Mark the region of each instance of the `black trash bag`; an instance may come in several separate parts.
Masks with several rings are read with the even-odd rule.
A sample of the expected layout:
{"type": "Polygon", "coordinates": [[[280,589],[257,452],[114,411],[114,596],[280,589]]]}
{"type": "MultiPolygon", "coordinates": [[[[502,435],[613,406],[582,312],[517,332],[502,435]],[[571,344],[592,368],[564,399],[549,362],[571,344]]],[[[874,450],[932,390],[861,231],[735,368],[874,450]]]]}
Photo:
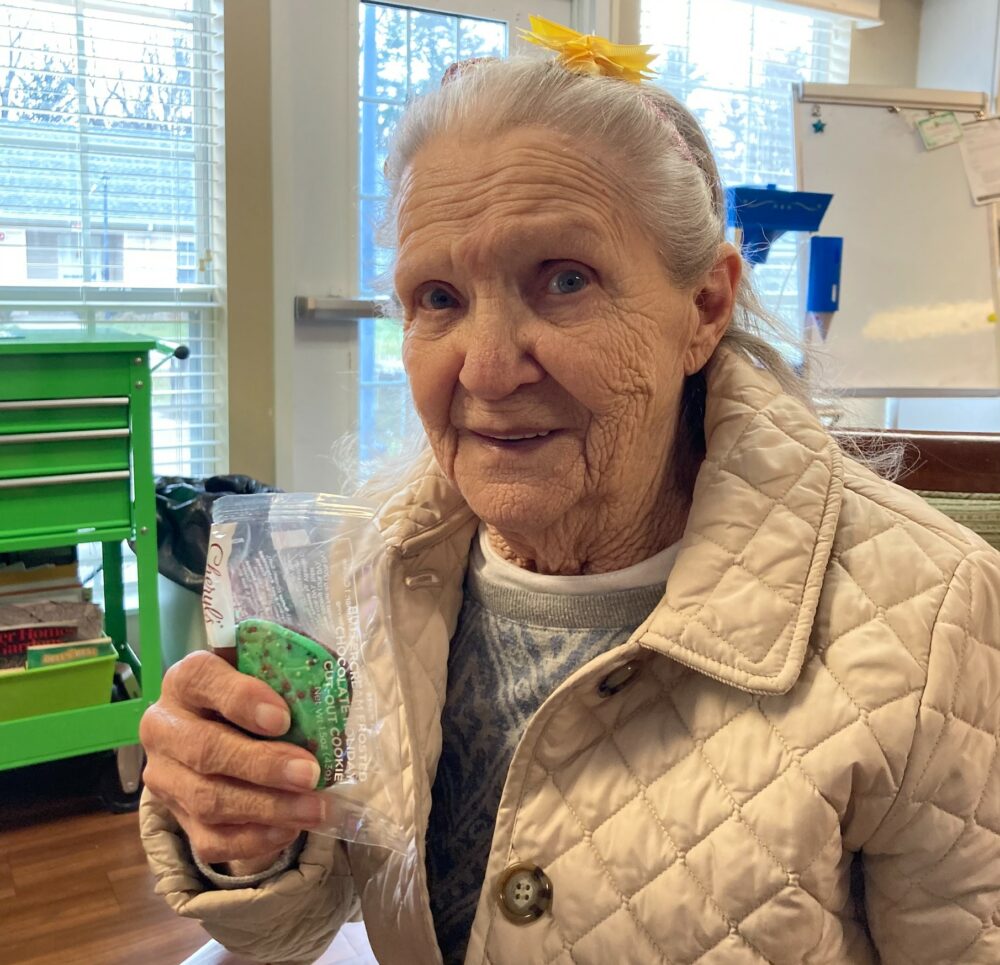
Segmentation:
{"type": "Polygon", "coordinates": [[[203,585],[211,522],[211,508],[215,500],[224,495],[280,492],[281,490],[244,475],[221,475],[201,479],[186,477],[162,476],[155,479],[157,520],[158,565],[159,573],[183,587],[200,594],[203,585]]]}

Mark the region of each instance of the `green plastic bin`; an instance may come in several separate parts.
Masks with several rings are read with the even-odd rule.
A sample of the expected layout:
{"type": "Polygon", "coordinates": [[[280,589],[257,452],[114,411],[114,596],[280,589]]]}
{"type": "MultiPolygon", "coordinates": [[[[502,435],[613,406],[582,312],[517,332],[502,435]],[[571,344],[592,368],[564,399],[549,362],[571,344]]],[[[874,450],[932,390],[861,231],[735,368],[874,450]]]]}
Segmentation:
{"type": "Polygon", "coordinates": [[[0,721],[6,721],[109,703],[112,691],[115,654],[100,657],[0,675],[0,721]]]}

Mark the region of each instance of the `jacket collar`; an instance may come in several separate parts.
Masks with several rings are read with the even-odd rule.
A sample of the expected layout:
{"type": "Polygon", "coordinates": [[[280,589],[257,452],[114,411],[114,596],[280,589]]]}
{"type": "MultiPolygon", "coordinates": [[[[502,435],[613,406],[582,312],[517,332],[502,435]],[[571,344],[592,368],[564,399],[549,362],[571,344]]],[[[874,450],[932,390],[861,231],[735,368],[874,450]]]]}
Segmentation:
{"type": "MultiPolygon", "coordinates": [[[[694,496],[680,551],[660,603],[636,635],[640,645],[741,690],[762,694],[783,693],[792,687],[801,671],[839,516],[843,487],[843,469],[839,448],[806,406],[784,393],[772,377],[725,348],[717,353],[709,368],[705,427],[707,454],[696,481],[694,496]]],[[[379,511],[377,521],[386,543],[404,558],[414,558],[444,540],[452,540],[456,554],[466,558],[477,519],[427,453],[405,487],[379,511]]]]}
{"type": "MultiPolygon", "coordinates": [[[[413,559],[447,538],[466,539],[464,531],[469,526],[468,543],[479,521],[459,493],[453,488],[427,448],[412,468],[402,488],[396,491],[376,512],[375,522],[386,545],[405,559],[413,559]]],[[[464,549],[456,545],[456,550],[466,556],[470,550],[467,544],[464,549]]]]}
{"type": "Polygon", "coordinates": [[[843,490],[843,467],[839,447],[806,406],[784,393],[773,378],[729,350],[718,352],[709,369],[705,427],[707,454],[699,473],[680,551],[661,602],[640,631],[639,644],[742,690],[763,694],[786,693],[801,672],[839,516],[843,490]]]}

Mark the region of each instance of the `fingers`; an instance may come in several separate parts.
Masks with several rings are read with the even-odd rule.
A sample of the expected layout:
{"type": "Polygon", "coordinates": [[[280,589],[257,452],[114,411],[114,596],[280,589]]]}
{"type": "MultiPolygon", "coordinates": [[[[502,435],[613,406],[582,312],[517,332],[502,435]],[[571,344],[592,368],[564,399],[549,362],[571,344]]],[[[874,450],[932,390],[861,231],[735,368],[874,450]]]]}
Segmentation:
{"type": "Polygon", "coordinates": [[[188,655],[169,669],[163,678],[162,695],[165,700],[177,703],[195,713],[215,713],[244,730],[264,736],[278,736],[287,732],[290,725],[290,716],[285,701],[263,682],[236,670],[220,657],[211,653],[200,651],[188,655]]]}
{"type": "Polygon", "coordinates": [[[304,749],[288,743],[256,740],[241,733],[225,723],[201,718],[162,700],[145,711],[140,726],[140,738],[151,761],[163,757],[175,760],[201,775],[218,775],[259,787],[289,790],[313,790],[319,781],[320,767],[314,756],[304,749]]]}
{"type": "Polygon", "coordinates": [[[255,824],[206,826],[180,810],[175,812],[179,823],[184,831],[192,851],[203,863],[211,865],[236,863],[228,872],[235,874],[248,874],[265,870],[273,864],[283,849],[289,846],[297,837],[299,832],[278,828],[270,828],[255,824]]]}
{"type": "Polygon", "coordinates": [[[148,752],[144,777],[147,788],[175,814],[199,858],[208,864],[239,862],[241,867],[265,868],[304,829],[314,828],[325,819],[325,798],[314,791],[321,770],[313,754],[289,743],[256,740],[236,728],[264,736],[279,736],[288,730],[291,718],[283,699],[262,682],[238,672],[214,653],[193,653],[175,665],[165,675],[160,699],[145,712],[140,724],[140,739],[148,752]]]}
{"type": "Polygon", "coordinates": [[[223,777],[202,775],[169,758],[158,755],[149,759],[143,777],[151,792],[165,802],[177,814],[183,814],[202,826],[257,825],[297,833],[303,829],[317,826],[325,817],[325,800],[318,792],[296,793],[257,787],[223,777]]]}

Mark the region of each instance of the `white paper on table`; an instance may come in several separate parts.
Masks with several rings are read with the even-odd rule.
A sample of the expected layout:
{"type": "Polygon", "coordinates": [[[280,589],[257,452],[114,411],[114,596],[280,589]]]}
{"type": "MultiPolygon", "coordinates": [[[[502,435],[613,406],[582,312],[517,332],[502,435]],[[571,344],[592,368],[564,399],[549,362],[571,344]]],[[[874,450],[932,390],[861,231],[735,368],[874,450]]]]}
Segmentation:
{"type": "Polygon", "coordinates": [[[984,205],[1000,201],[1000,117],[964,124],[964,135],[959,142],[974,204],[984,205]]]}

